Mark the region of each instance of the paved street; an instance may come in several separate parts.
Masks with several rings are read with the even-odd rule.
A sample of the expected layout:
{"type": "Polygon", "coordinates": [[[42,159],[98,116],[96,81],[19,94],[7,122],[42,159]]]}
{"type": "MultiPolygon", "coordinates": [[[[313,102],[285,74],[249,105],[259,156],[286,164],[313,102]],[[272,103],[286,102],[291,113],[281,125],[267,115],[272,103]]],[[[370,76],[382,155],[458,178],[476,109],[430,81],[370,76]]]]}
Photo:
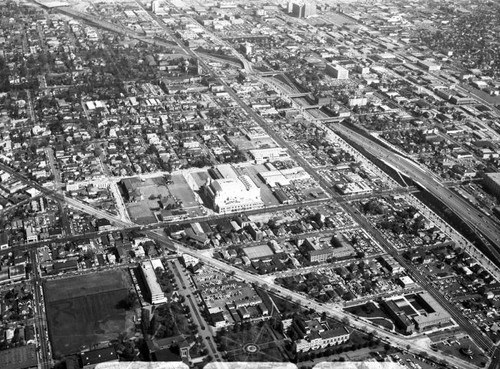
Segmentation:
{"type": "Polygon", "coordinates": [[[401,255],[398,252],[394,247],[374,226],[358,213],[354,212],[353,215],[358,222],[362,225],[364,229],[370,230],[370,232],[389,255],[393,257],[403,266],[410,276],[435,298],[450,314],[457,324],[459,324],[472,338],[480,346],[487,351],[491,349],[493,345],[492,341],[481,333],[476,327],[472,325],[470,321],[464,317],[458,309],[451,303],[433,286],[428,282],[414,266],[401,255]]]}
{"type": "MultiPolygon", "coordinates": [[[[209,255],[201,253],[172,240],[167,237],[162,230],[146,230],[144,233],[149,237],[169,249],[173,251],[190,255],[215,268],[228,273],[233,273],[238,278],[249,283],[253,283],[274,293],[284,298],[294,301],[307,308],[313,308],[319,313],[324,312],[333,317],[340,320],[344,318],[350,319],[351,325],[356,328],[366,332],[372,331],[376,331],[381,339],[391,343],[391,345],[398,347],[405,350],[409,343],[411,347],[410,351],[417,353],[428,350],[427,345],[422,345],[420,340],[415,340],[387,332],[376,325],[361,321],[340,309],[335,309],[310,300],[307,296],[288,290],[282,288],[270,282],[269,278],[252,274],[241,270],[233,266],[213,258],[209,255]]],[[[113,214],[92,208],[92,207],[61,195],[44,187],[22,175],[4,164],[0,164],[0,168],[10,173],[18,178],[43,192],[48,196],[57,199],[62,199],[72,206],[92,215],[110,220],[118,226],[127,227],[133,226],[135,224],[122,220],[113,214]]],[[[439,353],[433,352],[429,354],[440,358],[444,358],[461,368],[470,369],[470,365],[466,364],[461,360],[443,355],[439,353]]]]}
{"type": "Polygon", "coordinates": [[[45,306],[42,285],[42,280],[39,267],[36,250],[32,250],[30,253],[30,258],[33,263],[33,277],[35,312],[35,323],[37,338],[39,346],[39,362],[41,366],[41,369],[50,369],[53,363],[51,357],[51,352],[46,321],[45,306]]]}
{"type": "Polygon", "coordinates": [[[169,266],[173,271],[178,282],[179,294],[185,297],[186,301],[189,305],[192,313],[196,318],[199,333],[203,340],[204,344],[207,349],[209,354],[216,360],[222,360],[216,348],[213,335],[213,331],[205,321],[201,315],[201,312],[196,300],[193,296],[193,292],[190,286],[192,284],[183,269],[183,267],[177,259],[175,259],[169,262],[169,266]]]}
{"type": "MultiPolygon", "coordinates": [[[[213,258],[209,252],[204,253],[194,250],[167,237],[162,230],[155,230],[145,227],[144,233],[169,250],[185,253],[196,257],[205,263],[224,272],[233,273],[235,277],[266,289],[279,296],[296,302],[305,307],[314,309],[319,313],[324,312],[340,320],[349,318],[352,326],[363,331],[376,331],[379,338],[405,350],[408,344],[412,352],[428,351],[427,345],[417,338],[403,337],[384,330],[375,325],[357,318],[345,312],[340,307],[328,306],[312,301],[305,295],[284,289],[272,282],[272,277],[255,275],[244,271],[213,258]]],[[[448,310],[453,317],[471,336],[479,345],[486,349],[491,349],[492,343],[480,333],[420,275],[418,271],[398,254],[396,249],[385,239],[383,235],[345,203],[345,197],[341,197],[307,160],[297,154],[293,146],[279,135],[263,118],[247,105],[229,85],[212,71],[204,61],[200,59],[200,65],[216,80],[223,85],[228,93],[247,115],[260,125],[279,145],[288,150],[291,157],[300,165],[323,187],[330,197],[338,200],[345,210],[352,214],[355,219],[373,235],[386,251],[406,267],[412,277],[426,288],[448,310]]],[[[378,145],[345,127],[340,126],[335,128],[352,141],[366,148],[368,152],[378,157],[392,167],[412,178],[440,199],[463,219],[477,229],[494,243],[496,247],[500,246],[500,229],[497,223],[489,219],[480,219],[480,213],[458,196],[449,191],[434,174],[421,168],[410,160],[378,145]]],[[[68,206],[98,218],[105,218],[118,227],[129,229],[140,226],[131,222],[117,189],[115,181],[111,190],[118,203],[120,217],[95,208],[78,200],[65,196],[59,189],[60,176],[52,153],[47,151],[48,160],[55,176],[56,188],[52,190],[41,185],[1,163],[0,168],[11,174],[61,204],[61,211],[64,215],[64,206],[68,206]]],[[[181,51],[194,58],[198,56],[194,51],[184,45],[158,17],[152,16],[178,46],[140,35],[124,27],[115,25],[97,17],[67,9],[58,9],[63,13],[80,18],[106,29],[152,44],[167,46],[181,51]]],[[[193,295],[184,291],[184,287],[188,287],[189,283],[179,263],[175,261],[173,267],[181,289],[197,320],[207,348],[214,358],[220,358],[214,345],[213,334],[204,321],[193,295]]],[[[46,330],[43,314],[39,314],[36,323],[40,338],[41,356],[42,367],[46,367],[50,361],[50,350],[44,334],[46,330]]],[[[449,357],[439,353],[429,352],[430,355],[440,359],[444,359],[460,368],[469,369],[470,365],[457,358],[449,357]]],[[[245,71],[249,74],[254,74],[252,65],[226,42],[220,39],[219,43],[231,49],[232,54],[242,61],[245,71]]],[[[34,277],[37,305],[43,309],[43,294],[39,285],[41,278],[37,270],[34,277]]],[[[381,170],[371,167],[386,180],[391,181],[381,170]]],[[[497,249],[492,247],[492,254],[499,256],[497,249]]],[[[321,128],[326,128],[322,122],[314,122],[321,128]]],[[[404,192],[409,190],[399,188],[395,193],[404,192]]],[[[32,256],[36,257],[35,250],[31,249],[32,256]]],[[[292,209],[294,205],[279,209],[292,209]]],[[[205,219],[214,219],[219,216],[212,216],[205,219]]],[[[105,181],[114,181],[112,177],[105,181]]],[[[307,110],[302,106],[302,113],[307,110]]],[[[110,174],[102,167],[105,174],[110,174]]],[[[496,350],[495,358],[499,357],[496,350]]]]}
{"type": "Polygon", "coordinates": [[[464,220],[482,233],[493,243],[495,247],[490,247],[490,251],[500,260],[500,254],[497,249],[500,248],[500,228],[499,223],[490,218],[486,217],[463,199],[437,181],[434,175],[428,171],[421,168],[420,166],[408,159],[383,147],[342,125],[338,125],[333,128],[348,137],[347,138],[360,145],[369,152],[412,179],[430,192],[464,220]]]}

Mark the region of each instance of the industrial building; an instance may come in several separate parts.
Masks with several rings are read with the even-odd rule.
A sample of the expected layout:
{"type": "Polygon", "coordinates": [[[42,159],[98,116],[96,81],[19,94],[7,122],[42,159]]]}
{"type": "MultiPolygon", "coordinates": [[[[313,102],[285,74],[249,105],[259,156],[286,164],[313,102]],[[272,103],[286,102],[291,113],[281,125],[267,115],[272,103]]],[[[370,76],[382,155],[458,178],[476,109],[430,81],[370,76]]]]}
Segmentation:
{"type": "Polygon", "coordinates": [[[259,163],[270,162],[280,160],[284,160],[290,158],[285,148],[278,147],[268,148],[256,149],[248,150],[256,162],[259,163]]]}
{"type": "Polygon", "coordinates": [[[310,179],[310,176],[303,168],[299,167],[290,168],[286,169],[278,170],[270,163],[265,164],[269,171],[267,172],[259,172],[258,175],[269,187],[274,188],[279,185],[281,187],[290,185],[294,181],[302,180],[306,180],[310,179]]]}

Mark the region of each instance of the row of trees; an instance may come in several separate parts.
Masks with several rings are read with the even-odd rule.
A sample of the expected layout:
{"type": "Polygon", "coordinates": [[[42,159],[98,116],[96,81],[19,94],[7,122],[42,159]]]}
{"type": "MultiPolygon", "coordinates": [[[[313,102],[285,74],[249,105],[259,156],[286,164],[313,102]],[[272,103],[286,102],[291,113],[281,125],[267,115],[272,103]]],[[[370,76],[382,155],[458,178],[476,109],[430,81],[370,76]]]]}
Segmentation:
{"type": "Polygon", "coordinates": [[[330,346],[324,349],[315,351],[303,352],[297,353],[296,360],[297,362],[301,362],[313,360],[317,358],[324,357],[328,357],[334,355],[338,355],[346,352],[360,350],[358,349],[378,346],[379,342],[375,341],[368,341],[361,344],[344,345],[334,346],[330,346]]]}

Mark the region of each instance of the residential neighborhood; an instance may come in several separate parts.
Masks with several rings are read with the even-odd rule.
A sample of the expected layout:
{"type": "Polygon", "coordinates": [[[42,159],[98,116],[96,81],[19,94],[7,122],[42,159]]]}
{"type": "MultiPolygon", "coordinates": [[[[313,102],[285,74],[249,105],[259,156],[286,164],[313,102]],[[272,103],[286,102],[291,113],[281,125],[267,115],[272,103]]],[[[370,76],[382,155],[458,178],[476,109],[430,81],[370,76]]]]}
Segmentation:
{"type": "Polygon", "coordinates": [[[498,54],[500,5],[493,1],[361,0],[272,1],[126,0],[1,0],[0,19],[0,369],[82,369],[130,367],[144,363],[168,363],[190,368],[235,367],[262,363],[303,369],[343,363],[389,363],[402,368],[500,368],[500,67],[498,54]]]}

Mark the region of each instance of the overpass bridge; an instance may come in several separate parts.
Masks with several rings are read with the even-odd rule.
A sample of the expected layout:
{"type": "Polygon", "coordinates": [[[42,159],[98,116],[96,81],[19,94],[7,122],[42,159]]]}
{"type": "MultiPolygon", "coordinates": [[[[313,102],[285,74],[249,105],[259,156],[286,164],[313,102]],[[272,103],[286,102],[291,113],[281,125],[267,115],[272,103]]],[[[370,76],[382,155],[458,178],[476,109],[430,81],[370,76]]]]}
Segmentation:
{"type": "Polygon", "coordinates": [[[239,68],[243,68],[243,64],[239,61],[232,60],[222,57],[218,57],[217,55],[209,54],[209,53],[197,50],[193,51],[199,56],[203,58],[218,62],[225,64],[228,64],[235,67],[239,68]]]}
{"type": "Polygon", "coordinates": [[[263,72],[259,72],[255,73],[259,76],[264,77],[270,77],[278,75],[283,75],[284,73],[284,71],[261,71],[263,72]]]}
{"type": "Polygon", "coordinates": [[[113,32],[151,44],[156,44],[185,54],[184,50],[178,46],[167,41],[163,41],[157,37],[148,37],[143,33],[139,33],[129,28],[116,24],[110,22],[101,18],[83,12],[77,11],[69,7],[57,7],[51,9],[60,13],[83,21],[91,25],[108,31],[113,32]]]}

